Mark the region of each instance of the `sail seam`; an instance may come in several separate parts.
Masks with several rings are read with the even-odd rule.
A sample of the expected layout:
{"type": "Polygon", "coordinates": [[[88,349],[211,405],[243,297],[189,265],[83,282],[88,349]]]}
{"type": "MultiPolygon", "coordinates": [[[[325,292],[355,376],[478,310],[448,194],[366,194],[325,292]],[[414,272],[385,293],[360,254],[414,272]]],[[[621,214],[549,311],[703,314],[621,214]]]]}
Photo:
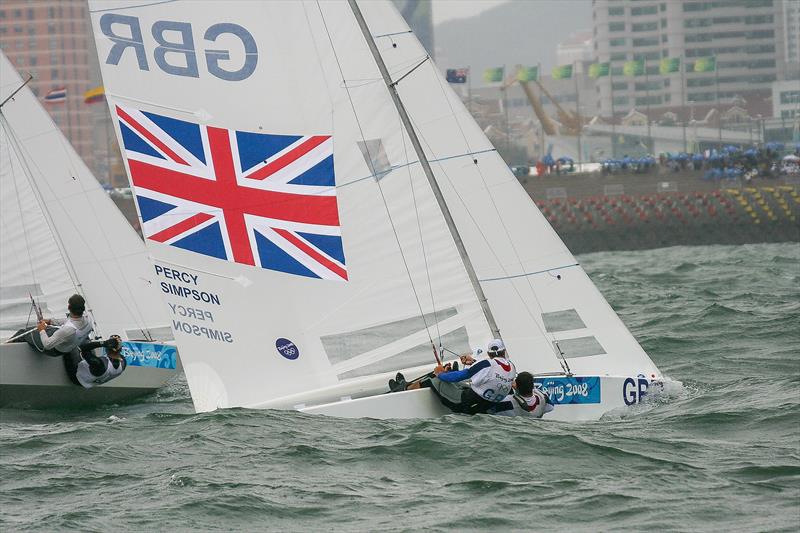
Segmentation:
{"type": "Polygon", "coordinates": [[[394,36],[399,35],[403,35],[413,33],[412,30],[404,30],[406,31],[401,31],[383,34],[378,35],[374,35],[373,38],[375,39],[394,36]]]}
{"type": "Polygon", "coordinates": [[[491,278],[480,279],[479,281],[482,282],[500,281],[505,280],[531,276],[555,271],[574,267],[581,265],[578,263],[573,263],[575,264],[566,265],[547,269],[538,271],[512,275],[503,276],[491,278]]]}
{"type": "MultiPolygon", "coordinates": [[[[492,148],[473,152],[469,152],[441,157],[443,158],[430,159],[429,162],[440,162],[465,157],[473,157],[484,153],[497,152],[496,148],[492,148]]],[[[347,186],[369,179],[375,179],[377,174],[371,174],[336,186],[336,188],[341,188],[347,186]]],[[[391,166],[386,173],[421,163],[418,159],[417,160],[409,161],[405,163],[391,166]]]]}

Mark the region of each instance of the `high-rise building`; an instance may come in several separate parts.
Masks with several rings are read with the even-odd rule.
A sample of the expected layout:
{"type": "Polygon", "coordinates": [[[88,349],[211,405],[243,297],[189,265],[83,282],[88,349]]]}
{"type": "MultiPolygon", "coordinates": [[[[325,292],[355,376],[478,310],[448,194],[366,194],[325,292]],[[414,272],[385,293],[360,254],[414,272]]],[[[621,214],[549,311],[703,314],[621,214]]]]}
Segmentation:
{"type": "Polygon", "coordinates": [[[669,108],[683,120],[696,110],[700,116],[712,107],[729,107],[734,103],[748,102],[754,105],[769,105],[772,83],[786,76],[786,55],[784,41],[784,4],[782,0],[706,0],[702,1],[640,0],[594,0],[593,7],[595,60],[611,63],[611,76],[598,78],[597,93],[601,114],[618,116],[626,114],[632,109],[646,113],[651,110],[651,120],[669,108]],[[685,71],[685,77],[678,71],[662,74],[659,70],[661,59],[677,57],[685,71]],[[625,75],[624,63],[635,60],[643,61],[645,69],[641,76],[625,75]],[[715,57],[716,69],[697,69],[705,72],[694,72],[698,59],[715,57]]]}
{"type": "Polygon", "coordinates": [[[594,60],[592,31],[583,31],[574,33],[564,40],[559,43],[556,48],[556,65],[574,65],[576,73],[586,73],[586,66],[594,60]]]}
{"type": "Polygon", "coordinates": [[[89,56],[94,53],[86,2],[78,0],[5,0],[0,5],[0,47],[24,77],[29,73],[34,77],[28,85],[45,105],[50,114],[88,166],[92,167],[94,162],[93,111],[84,103],[83,94],[99,82],[90,75],[89,56]],[[62,89],[66,92],[64,98],[57,97],[62,89]],[[52,100],[44,100],[49,93],[52,100]]]}
{"type": "Polygon", "coordinates": [[[800,3],[796,0],[783,0],[783,28],[785,39],[785,54],[787,66],[792,76],[796,78],[800,72],[800,3]]]}

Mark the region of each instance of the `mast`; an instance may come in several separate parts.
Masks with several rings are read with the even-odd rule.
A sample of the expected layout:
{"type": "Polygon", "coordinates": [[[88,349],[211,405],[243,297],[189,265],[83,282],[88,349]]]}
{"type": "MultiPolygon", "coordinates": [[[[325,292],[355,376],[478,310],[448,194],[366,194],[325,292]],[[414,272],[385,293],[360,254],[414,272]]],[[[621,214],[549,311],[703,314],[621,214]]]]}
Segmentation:
{"type": "Polygon", "coordinates": [[[419,140],[397,91],[396,87],[380,54],[356,0],[347,0],[350,6],[381,74],[404,126],[446,222],[477,297],[486,320],[494,337],[500,338],[499,329],[487,301],[463,242],[419,140]]]}

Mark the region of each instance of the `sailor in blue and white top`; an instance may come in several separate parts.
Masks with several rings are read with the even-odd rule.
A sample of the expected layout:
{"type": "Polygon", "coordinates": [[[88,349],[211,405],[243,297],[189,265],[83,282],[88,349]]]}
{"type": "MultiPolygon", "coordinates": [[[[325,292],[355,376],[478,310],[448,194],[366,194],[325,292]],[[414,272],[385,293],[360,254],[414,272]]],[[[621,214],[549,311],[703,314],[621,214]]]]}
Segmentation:
{"type": "Polygon", "coordinates": [[[505,345],[501,339],[494,339],[489,343],[487,353],[490,358],[476,362],[470,355],[461,356],[462,364],[470,365],[462,370],[447,371],[439,365],[434,371],[435,377],[429,380],[429,384],[423,384],[431,387],[442,403],[455,412],[470,414],[486,413],[494,408],[498,402],[502,402],[512,391],[512,385],[517,373],[513,363],[507,358],[505,345]]]}

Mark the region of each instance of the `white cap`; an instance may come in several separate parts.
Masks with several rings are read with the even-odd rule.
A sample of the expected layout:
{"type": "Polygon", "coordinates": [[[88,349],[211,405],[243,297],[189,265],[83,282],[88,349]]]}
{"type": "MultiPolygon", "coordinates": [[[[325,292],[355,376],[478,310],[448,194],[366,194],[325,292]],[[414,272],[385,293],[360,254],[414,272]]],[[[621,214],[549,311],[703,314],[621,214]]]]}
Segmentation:
{"type": "Polygon", "coordinates": [[[488,345],[488,353],[495,353],[501,352],[505,350],[505,345],[501,339],[493,339],[488,345]]]}

